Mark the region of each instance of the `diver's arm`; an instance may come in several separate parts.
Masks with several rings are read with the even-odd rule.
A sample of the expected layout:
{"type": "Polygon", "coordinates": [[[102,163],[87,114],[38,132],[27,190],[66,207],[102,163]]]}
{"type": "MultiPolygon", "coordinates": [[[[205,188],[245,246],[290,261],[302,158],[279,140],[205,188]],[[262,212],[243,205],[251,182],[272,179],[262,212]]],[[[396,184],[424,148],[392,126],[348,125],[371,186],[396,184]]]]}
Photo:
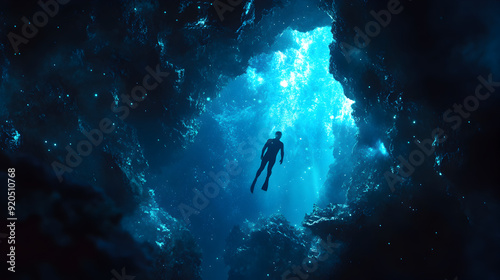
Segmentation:
{"type": "Polygon", "coordinates": [[[280,164],[282,164],[284,156],[284,146],[282,143],[281,148],[281,157],[280,164]]]}
{"type": "Polygon", "coordinates": [[[261,153],[261,159],[263,159],[264,153],[267,148],[268,148],[269,140],[268,140],[264,146],[261,153]]]}

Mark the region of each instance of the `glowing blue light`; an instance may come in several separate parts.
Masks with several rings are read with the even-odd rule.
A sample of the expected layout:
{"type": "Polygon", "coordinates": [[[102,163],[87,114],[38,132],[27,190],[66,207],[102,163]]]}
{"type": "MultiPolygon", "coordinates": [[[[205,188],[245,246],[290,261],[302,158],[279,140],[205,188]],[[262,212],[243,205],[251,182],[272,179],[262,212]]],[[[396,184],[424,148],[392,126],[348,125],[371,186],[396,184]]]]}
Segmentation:
{"type": "MultiPolygon", "coordinates": [[[[310,212],[312,206],[323,193],[322,188],[332,160],[331,148],[345,142],[344,138],[352,136],[354,141],[356,129],[354,120],[351,115],[354,102],[345,97],[341,84],[337,82],[329,71],[330,61],[330,45],[332,41],[331,27],[321,27],[308,32],[301,32],[290,29],[285,30],[277,40],[276,51],[255,56],[250,60],[246,73],[231,82],[214,102],[222,108],[214,117],[224,135],[231,135],[230,142],[238,148],[239,143],[247,143],[248,133],[254,134],[259,140],[251,144],[260,146],[278,130],[283,131],[283,140],[287,154],[301,157],[300,161],[287,162],[275,170],[272,179],[276,189],[281,182],[284,193],[293,192],[293,198],[273,191],[262,203],[262,213],[268,211],[275,212],[281,210],[293,224],[302,221],[304,215],[296,215],[302,212],[310,212]]],[[[377,145],[373,149],[375,154],[382,154],[377,145]]]]}
{"type": "Polygon", "coordinates": [[[380,140],[378,143],[378,148],[382,155],[387,156],[388,154],[387,150],[384,145],[380,140]]]}
{"type": "Polygon", "coordinates": [[[435,161],[438,166],[441,164],[441,157],[436,157],[435,161]]]}
{"type": "Polygon", "coordinates": [[[199,20],[196,24],[198,26],[202,27],[206,27],[207,18],[203,18],[199,20]]]}
{"type": "Polygon", "coordinates": [[[20,138],[20,136],[21,136],[17,130],[16,129],[13,135],[13,138],[16,143],[17,143],[20,138]]]}

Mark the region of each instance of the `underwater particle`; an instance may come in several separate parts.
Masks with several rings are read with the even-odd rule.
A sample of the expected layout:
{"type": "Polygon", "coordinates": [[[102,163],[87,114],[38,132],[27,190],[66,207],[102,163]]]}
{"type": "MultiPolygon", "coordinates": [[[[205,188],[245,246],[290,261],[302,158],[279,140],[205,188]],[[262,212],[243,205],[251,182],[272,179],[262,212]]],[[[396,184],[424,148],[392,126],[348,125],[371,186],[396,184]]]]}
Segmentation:
{"type": "Polygon", "coordinates": [[[281,86],[286,88],[287,86],[288,88],[288,82],[285,80],[281,81],[280,84],[281,86]]]}
{"type": "Polygon", "coordinates": [[[211,98],[209,97],[206,98],[207,101],[211,101],[211,98]]]}

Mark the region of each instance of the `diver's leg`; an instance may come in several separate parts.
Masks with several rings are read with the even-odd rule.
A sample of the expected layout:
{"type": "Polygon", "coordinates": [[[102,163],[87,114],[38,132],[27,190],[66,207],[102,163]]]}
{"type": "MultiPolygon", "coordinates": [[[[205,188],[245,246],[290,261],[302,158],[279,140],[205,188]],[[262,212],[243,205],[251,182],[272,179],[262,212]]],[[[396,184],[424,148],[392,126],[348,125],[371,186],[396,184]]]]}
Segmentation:
{"type": "Polygon", "coordinates": [[[270,160],[267,169],[267,174],[265,182],[262,188],[262,190],[267,191],[268,188],[269,178],[270,177],[272,173],[272,169],[275,163],[275,158],[274,160],[270,160]]]}
{"type": "Polygon", "coordinates": [[[257,179],[258,178],[265,167],[266,163],[267,165],[267,160],[265,159],[263,159],[261,163],[261,166],[259,168],[253,181],[250,189],[251,193],[253,193],[253,192],[257,179]]]}
{"type": "Polygon", "coordinates": [[[263,159],[259,168],[256,174],[256,178],[260,176],[261,173],[264,169],[268,161],[269,160],[263,159]]]}

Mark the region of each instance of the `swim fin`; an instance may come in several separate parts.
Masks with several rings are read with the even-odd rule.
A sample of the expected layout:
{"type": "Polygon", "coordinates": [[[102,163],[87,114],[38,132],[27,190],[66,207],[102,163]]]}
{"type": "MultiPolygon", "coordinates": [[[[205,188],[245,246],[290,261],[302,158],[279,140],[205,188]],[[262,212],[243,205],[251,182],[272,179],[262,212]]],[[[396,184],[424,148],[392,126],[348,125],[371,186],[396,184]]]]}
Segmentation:
{"type": "Polygon", "coordinates": [[[266,179],[262,187],[262,190],[267,191],[268,187],[269,178],[266,178],[266,179]]]}
{"type": "Polygon", "coordinates": [[[252,184],[250,190],[252,194],[254,190],[254,189],[257,179],[258,178],[255,178],[252,184]]]}

